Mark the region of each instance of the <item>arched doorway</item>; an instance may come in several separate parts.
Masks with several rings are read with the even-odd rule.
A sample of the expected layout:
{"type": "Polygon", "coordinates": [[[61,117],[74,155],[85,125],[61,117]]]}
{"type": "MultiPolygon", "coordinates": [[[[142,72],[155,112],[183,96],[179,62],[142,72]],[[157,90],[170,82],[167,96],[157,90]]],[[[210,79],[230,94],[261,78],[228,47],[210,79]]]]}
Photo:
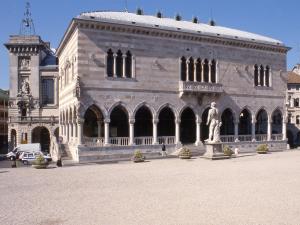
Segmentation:
{"type": "Polygon", "coordinates": [[[184,109],[181,115],[180,132],[180,140],[182,144],[184,144],[195,143],[196,139],[196,121],[195,115],[192,109],[188,107],[189,108],[184,109]]]}
{"type": "Polygon", "coordinates": [[[110,137],[129,137],[129,127],[128,114],[126,110],[123,106],[116,106],[112,111],[110,115],[110,137]]]}
{"type": "Polygon", "coordinates": [[[104,137],[104,136],[103,115],[99,108],[95,105],[91,105],[86,111],[84,115],[83,134],[84,137],[104,137]]]}
{"type": "Polygon", "coordinates": [[[17,145],[17,134],[15,129],[12,129],[11,131],[11,135],[10,148],[11,150],[15,148],[17,145]]]}
{"type": "Polygon", "coordinates": [[[267,134],[268,121],[268,117],[267,112],[263,109],[262,109],[257,113],[256,120],[256,124],[255,129],[256,127],[256,132],[254,133],[259,134],[267,134]]]}
{"type": "Polygon", "coordinates": [[[146,106],[142,106],[142,107],[138,109],[135,115],[135,119],[134,134],[135,137],[144,137],[153,136],[153,129],[152,118],[152,114],[150,110],[146,106]]]}
{"type": "Polygon", "coordinates": [[[281,134],[282,132],[282,116],[281,111],[277,109],[277,110],[274,111],[272,115],[272,134],[281,134]]]}
{"type": "Polygon", "coordinates": [[[251,135],[252,124],[251,119],[252,121],[251,114],[247,109],[243,109],[239,116],[239,135],[251,135]]]}
{"type": "Polygon", "coordinates": [[[223,135],[234,135],[234,117],[232,112],[231,109],[228,108],[224,110],[221,117],[222,123],[222,125],[220,130],[220,134],[223,135]]]}
{"type": "Polygon", "coordinates": [[[173,111],[168,107],[166,107],[162,109],[159,114],[158,131],[158,136],[175,136],[175,117],[173,111]]]}
{"type": "Polygon", "coordinates": [[[37,127],[32,130],[32,143],[40,143],[42,151],[49,152],[50,144],[50,134],[49,130],[45,127],[37,127]]]}
{"type": "Polygon", "coordinates": [[[210,107],[206,108],[202,114],[201,130],[201,141],[204,142],[204,140],[208,139],[209,133],[209,128],[206,124],[207,120],[208,112],[210,108],[208,108],[210,107]]]}

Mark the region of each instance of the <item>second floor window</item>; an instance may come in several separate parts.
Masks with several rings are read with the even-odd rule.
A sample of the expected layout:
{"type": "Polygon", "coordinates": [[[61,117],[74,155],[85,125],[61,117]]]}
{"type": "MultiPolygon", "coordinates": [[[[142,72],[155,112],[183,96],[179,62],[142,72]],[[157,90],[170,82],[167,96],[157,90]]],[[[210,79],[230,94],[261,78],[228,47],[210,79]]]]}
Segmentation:
{"type": "Polygon", "coordinates": [[[120,50],[118,50],[115,54],[110,48],[107,52],[106,63],[107,76],[109,77],[126,78],[132,78],[133,76],[133,71],[132,66],[133,62],[132,55],[130,51],[128,51],[124,53],[120,50]]]}
{"type": "Polygon", "coordinates": [[[256,63],[254,66],[254,86],[269,87],[270,87],[271,76],[270,71],[270,67],[268,66],[264,67],[263,65],[258,66],[256,63]]]}
{"type": "Polygon", "coordinates": [[[54,98],[54,80],[50,78],[46,79],[43,79],[42,82],[42,104],[44,105],[53,104],[55,103],[54,98]]]}

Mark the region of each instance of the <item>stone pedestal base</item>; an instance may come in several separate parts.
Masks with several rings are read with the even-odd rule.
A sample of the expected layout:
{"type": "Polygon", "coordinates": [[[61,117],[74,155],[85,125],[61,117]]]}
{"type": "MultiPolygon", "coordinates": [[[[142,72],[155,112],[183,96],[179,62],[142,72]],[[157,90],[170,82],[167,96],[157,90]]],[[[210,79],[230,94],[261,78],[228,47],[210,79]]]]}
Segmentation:
{"type": "Polygon", "coordinates": [[[205,142],[206,151],[204,155],[203,154],[203,158],[212,159],[210,160],[224,159],[228,159],[231,157],[224,155],[224,154],[222,150],[222,144],[220,143],[213,143],[205,142]]]}

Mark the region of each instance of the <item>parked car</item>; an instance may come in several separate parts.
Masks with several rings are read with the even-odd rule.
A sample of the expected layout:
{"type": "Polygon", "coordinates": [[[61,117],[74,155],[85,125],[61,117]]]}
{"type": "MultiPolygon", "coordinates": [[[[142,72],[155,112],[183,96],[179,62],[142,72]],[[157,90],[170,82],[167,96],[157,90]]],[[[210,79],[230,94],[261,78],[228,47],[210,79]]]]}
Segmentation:
{"type": "Polygon", "coordinates": [[[20,155],[20,159],[24,165],[32,164],[32,163],[36,158],[37,156],[42,155],[44,157],[45,161],[50,162],[52,161],[51,155],[49,153],[37,152],[24,152],[20,155]]]}
{"type": "Polygon", "coordinates": [[[19,155],[23,153],[24,152],[30,152],[32,153],[37,152],[41,152],[41,148],[40,143],[34,143],[32,144],[21,144],[16,147],[10,152],[7,155],[6,153],[6,157],[12,160],[18,156],[16,155],[19,155]]]}

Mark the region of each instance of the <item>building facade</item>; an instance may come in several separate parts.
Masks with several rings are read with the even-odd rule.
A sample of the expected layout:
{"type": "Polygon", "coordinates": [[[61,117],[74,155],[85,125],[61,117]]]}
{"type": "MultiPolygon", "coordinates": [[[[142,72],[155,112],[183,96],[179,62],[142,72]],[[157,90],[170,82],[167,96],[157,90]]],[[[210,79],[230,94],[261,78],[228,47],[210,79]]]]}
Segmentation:
{"type": "Polygon", "coordinates": [[[287,92],[287,109],[288,121],[287,132],[288,142],[291,148],[292,147],[296,147],[300,145],[300,102],[299,104],[300,98],[300,66],[298,63],[293,69],[293,70],[288,73],[287,92]]]}
{"type": "Polygon", "coordinates": [[[193,146],[200,153],[204,151],[203,143],[208,134],[206,119],[210,103],[215,100],[220,113],[222,141],[228,145],[240,148],[240,151],[254,151],[257,145],[267,142],[272,150],[286,149],[286,54],[289,49],[280,41],[262,36],[228,28],[200,23],[195,18],[192,22],[182,21],[179,16],[175,19],[163,18],[161,14],[154,16],[143,15],[140,10],[137,14],[122,12],[99,12],[83,13],[72,20],[61,41],[56,54],[59,59],[59,108],[60,134],[64,145],[74,160],[107,159],[114,157],[128,157],[136,148],[146,153],[160,152],[162,142],[170,153],[183,145],[193,146]]]}
{"type": "Polygon", "coordinates": [[[11,149],[20,144],[29,143],[41,143],[42,150],[49,151],[56,145],[56,137],[58,137],[58,108],[59,104],[58,93],[58,72],[57,59],[50,47],[50,43],[44,42],[38,35],[17,35],[10,36],[9,40],[5,45],[8,50],[9,58],[9,71],[10,87],[8,113],[8,134],[9,148],[11,149]]]}
{"type": "Polygon", "coordinates": [[[4,90],[0,89],[0,154],[7,153],[8,145],[8,138],[7,134],[8,132],[7,126],[8,127],[7,123],[8,119],[8,104],[9,92],[4,90]]]}

